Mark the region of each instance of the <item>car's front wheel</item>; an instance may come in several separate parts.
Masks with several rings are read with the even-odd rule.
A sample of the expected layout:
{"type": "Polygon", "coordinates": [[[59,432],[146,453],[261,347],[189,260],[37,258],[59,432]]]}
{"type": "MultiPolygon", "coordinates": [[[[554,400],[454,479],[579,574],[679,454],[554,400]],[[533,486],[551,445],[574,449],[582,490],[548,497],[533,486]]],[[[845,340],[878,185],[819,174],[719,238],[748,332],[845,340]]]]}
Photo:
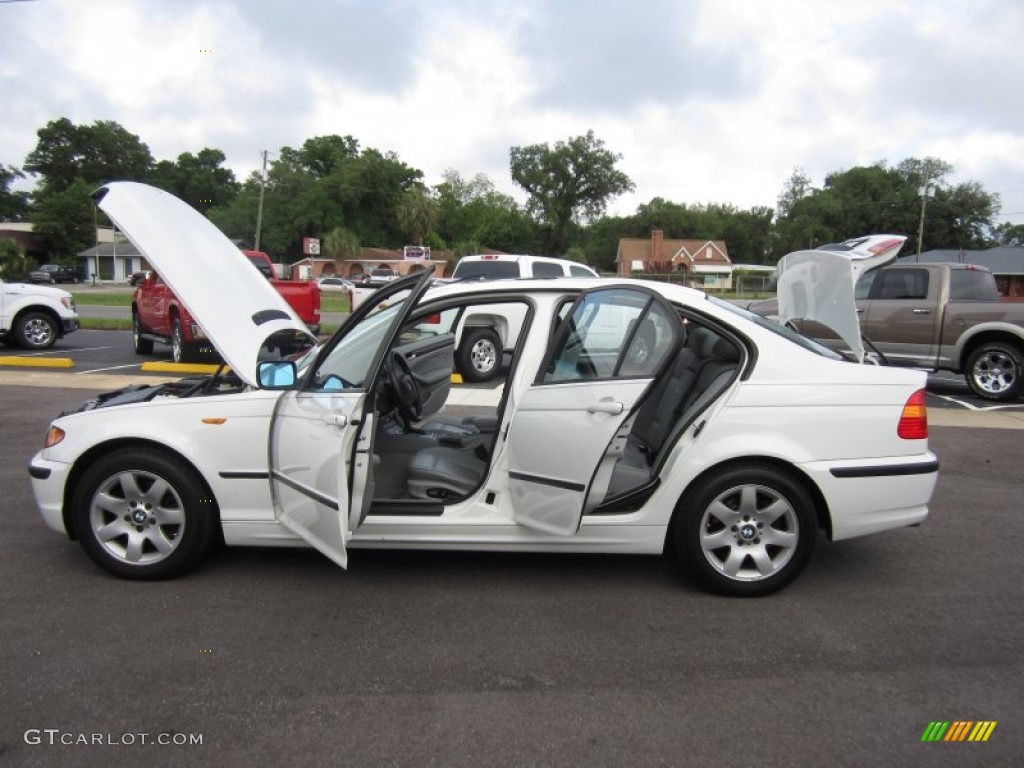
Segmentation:
{"type": "Polygon", "coordinates": [[[792,582],[806,566],[812,553],[817,530],[813,502],[803,486],[787,474],[768,466],[752,464],[724,468],[705,477],[683,500],[674,529],[675,547],[682,565],[709,589],[732,596],[760,596],[772,593],[792,582]]]}
{"type": "Polygon", "coordinates": [[[143,337],[143,330],[137,313],[133,313],[132,318],[133,345],[135,353],[146,355],[151,354],[153,350],[153,340],[143,337]]]}
{"type": "Polygon", "coordinates": [[[20,316],[15,323],[14,334],[17,344],[24,348],[32,350],[40,350],[52,347],[59,336],[56,321],[50,316],[42,312],[29,312],[20,316]]]}
{"type": "Polygon", "coordinates": [[[84,549],[93,560],[108,571],[123,578],[144,580],[175,577],[186,571],[204,554],[215,539],[216,507],[206,486],[193,470],[178,459],[147,448],[133,448],[114,451],[96,462],[84,473],[74,492],[72,503],[73,524],[84,549]]]}
{"type": "Polygon", "coordinates": [[[1001,342],[990,342],[982,345],[969,356],[966,367],[966,379],[972,391],[980,398],[999,401],[1013,399],[1021,393],[1024,364],[1021,354],[1014,346],[1001,342]]]}

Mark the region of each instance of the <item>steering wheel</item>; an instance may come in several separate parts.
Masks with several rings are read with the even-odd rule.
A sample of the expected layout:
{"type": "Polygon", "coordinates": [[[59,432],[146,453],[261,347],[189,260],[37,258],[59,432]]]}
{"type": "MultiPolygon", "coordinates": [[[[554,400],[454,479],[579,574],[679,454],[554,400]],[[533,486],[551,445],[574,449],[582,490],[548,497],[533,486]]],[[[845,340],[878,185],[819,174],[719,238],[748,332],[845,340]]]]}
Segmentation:
{"type": "Polygon", "coordinates": [[[409,421],[420,421],[423,417],[423,398],[417,381],[413,374],[408,362],[402,354],[393,352],[391,358],[391,369],[390,382],[392,386],[392,393],[397,407],[402,416],[409,421]]]}

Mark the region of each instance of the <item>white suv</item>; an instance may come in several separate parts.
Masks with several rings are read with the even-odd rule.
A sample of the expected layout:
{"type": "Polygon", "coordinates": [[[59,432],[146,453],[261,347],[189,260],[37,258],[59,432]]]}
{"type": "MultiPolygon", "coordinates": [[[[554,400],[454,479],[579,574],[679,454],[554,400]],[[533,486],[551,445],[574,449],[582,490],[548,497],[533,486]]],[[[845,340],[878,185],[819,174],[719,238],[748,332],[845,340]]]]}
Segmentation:
{"type": "Polygon", "coordinates": [[[496,255],[475,255],[463,257],[456,266],[452,276],[452,280],[475,279],[581,277],[599,277],[591,267],[570,260],[538,256],[494,254],[496,255]]]}

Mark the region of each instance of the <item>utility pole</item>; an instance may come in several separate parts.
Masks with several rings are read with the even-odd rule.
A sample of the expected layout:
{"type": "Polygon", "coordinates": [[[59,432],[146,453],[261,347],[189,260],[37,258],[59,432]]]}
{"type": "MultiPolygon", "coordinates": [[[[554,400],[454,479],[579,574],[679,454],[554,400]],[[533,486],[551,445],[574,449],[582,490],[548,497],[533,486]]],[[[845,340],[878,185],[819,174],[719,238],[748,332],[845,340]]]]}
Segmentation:
{"type": "Polygon", "coordinates": [[[930,181],[926,181],[924,185],[918,190],[921,197],[921,210],[917,243],[917,249],[915,258],[915,262],[919,262],[922,246],[927,198],[935,196],[935,189],[931,186],[930,181]]]}
{"type": "Polygon", "coordinates": [[[260,179],[260,189],[254,247],[258,252],[260,249],[260,241],[262,220],[266,177],[266,171],[268,151],[263,149],[262,154],[262,167],[260,179]]]}

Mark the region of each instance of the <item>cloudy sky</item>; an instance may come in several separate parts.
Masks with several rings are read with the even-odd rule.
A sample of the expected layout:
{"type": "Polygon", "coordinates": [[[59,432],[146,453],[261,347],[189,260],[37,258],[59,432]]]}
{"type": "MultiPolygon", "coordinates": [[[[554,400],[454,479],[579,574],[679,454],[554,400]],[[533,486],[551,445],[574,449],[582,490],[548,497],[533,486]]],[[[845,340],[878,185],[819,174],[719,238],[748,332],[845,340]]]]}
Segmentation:
{"type": "Polygon", "coordinates": [[[436,185],[445,169],[487,174],[498,188],[521,199],[508,172],[509,147],[562,140],[594,130],[636,185],[636,192],[612,202],[611,213],[627,214],[655,196],[689,204],[720,202],[743,208],[774,204],[787,179],[798,166],[820,187],[826,173],[882,160],[894,165],[907,157],[937,156],[956,167],[952,182],[976,181],[1003,199],[1002,221],[1024,221],[1024,2],[1007,0],[508,0],[0,0],[0,98],[5,107],[0,127],[0,163],[20,167],[35,144],[37,128],[62,115],[77,123],[113,119],[147,143],[158,161],[210,146],[220,148],[240,179],[258,166],[260,151],[295,145],[316,134],[351,134],[364,146],[393,152],[436,185]]]}

